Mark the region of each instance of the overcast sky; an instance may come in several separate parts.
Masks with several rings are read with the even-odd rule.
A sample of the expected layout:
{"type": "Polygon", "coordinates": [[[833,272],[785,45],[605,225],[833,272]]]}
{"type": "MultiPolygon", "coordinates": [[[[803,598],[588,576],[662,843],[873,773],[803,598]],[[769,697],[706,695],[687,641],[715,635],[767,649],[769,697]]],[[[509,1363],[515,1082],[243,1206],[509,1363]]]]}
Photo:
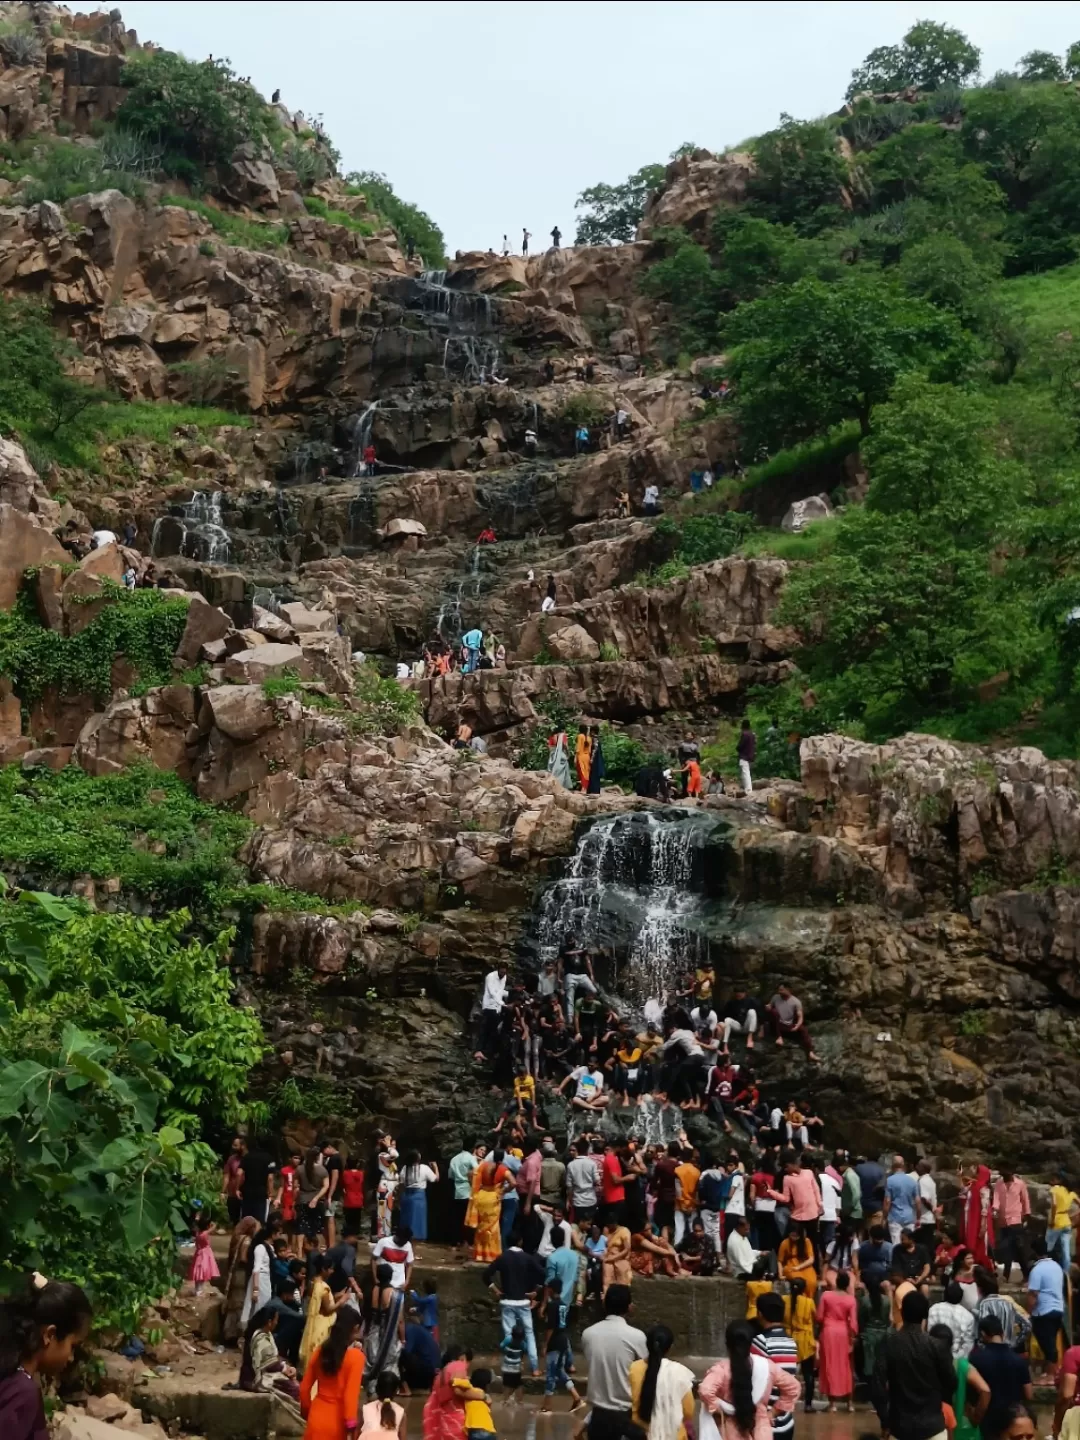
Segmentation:
{"type": "MultiPolygon", "coordinates": [[[[146,39],[197,59],[224,55],[268,97],[279,86],[286,104],[323,119],[343,158],[343,168],[385,172],[399,194],[428,211],[445,232],[448,250],[499,247],[505,231],[516,249],[526,225],[538,250],[556,223],[569,243],[575,228],[574,200],[582,189],[599,181],[618,182],[643,164],[664,160],[684,141],[719,150],[774,126],[782,110],[806,119],[838,108],[853,68],[874,46],[896,42],[917,18],[940,20],[961,27],[982,50],[984,75],[1009,67],[1032,48],[1062,52],[1080,36],[1080,3],[698,3],[694,0],[532,0],[501,3],[415,0],[328,1],[157,0],[121,5],[125,23],[146,39]]],[[[105,7],[75,3],[74,10],[105,7]]]]}

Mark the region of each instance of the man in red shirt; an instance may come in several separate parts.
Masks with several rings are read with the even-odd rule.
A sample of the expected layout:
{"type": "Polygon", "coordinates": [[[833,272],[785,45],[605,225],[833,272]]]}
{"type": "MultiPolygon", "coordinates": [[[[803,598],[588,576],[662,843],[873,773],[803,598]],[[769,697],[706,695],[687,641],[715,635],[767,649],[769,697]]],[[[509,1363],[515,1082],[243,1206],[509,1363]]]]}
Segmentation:
{"type": "Polygon", "coordinates": [[[1025,1280],[1030,1267],[1023,1242],[1025,1218],[1031,1213],[1030,1201],[1026,1183],[1009,1168],[1002,1165],[1001,1178],[993,1188],[993,1202],[995,1233],[995,1258],[1003,1267],[1003,1282],[1009,1284],[1013,1262],[1017,1263],[1025,1280]]]}
{"type": "Polygon", "coordinates": [[[299,1190],[298,1172],[302,1164],[302,1156],[298,1153],[292,1153],[287,1164],[282,1167],[279,1173],[280,1187],[273,1203],[273,1208],[279,1209],[284,1227],[292,1239],[296,1236],[296,1202],[299,1190]]]}
{"type": "Polygon", "coordinates": [[[341,1177],[341,1189],[344,1212],[345,1233],[361,1233],[363,1226],[363,1214],[365,1199],[364,1190],[365,1172],[351,1155],[341,1177]]]}
{"type": "Polygon", "coordinates": [[[633,1177],[625,1175],[622,1162],[617,1153],[613,1143],[609,1141],[605,1146],[600,1176],[600,1194],[604,1224],[622,1224],[625,1210],[625,1182],[633,1177]]]}
{"type": "Polygon", "coordinates": [[[650,1187],[655,1197],[653,1219],[661,1233],[671,1240],[674,1232],[676,1195],[676,1171],[681,1161],[682,1148],[678,1142],[670,1142],[666,1155],[662,1154],[656,1161],[650,1187]]]}

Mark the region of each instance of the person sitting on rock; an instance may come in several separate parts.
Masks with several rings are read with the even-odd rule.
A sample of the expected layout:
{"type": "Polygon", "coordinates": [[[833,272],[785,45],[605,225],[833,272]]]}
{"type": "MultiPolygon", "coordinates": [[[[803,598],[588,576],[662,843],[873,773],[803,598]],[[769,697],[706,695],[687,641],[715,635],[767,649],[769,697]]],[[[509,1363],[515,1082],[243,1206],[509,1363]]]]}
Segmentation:
{"type": "Polygon", "coordinates": [[[603,1110],[609,1102],[609,1097],[603,1093],[604,1081],[602,1072],[598,1069],[590,1068],[589,1064],[581,1064],[573,1068],[557,1088],[559,1094],[563,1094],[570,1085],[574,1085],[574,1092],[571,1104],[574,1109],[588,1113],[596,1113],[603,1110]]]}
{"type": "Polygon", "coordinates": [[[490,525],[486,525],[479,534],[477,541],[477,545],[485,545],[497,543],[496,533],[490,525]]]}
{"type": "Polygon", "coordinates": [[[819,1058],[813,1048],[813,1043],[806,1027],[802,1003],[787,984],[781,984],[765,1012],[778,1047],[783,1045],[785,1037],[796,1039],[806,1052],[809,1060],[814,1063],[819,1063],[819,1058]]]}

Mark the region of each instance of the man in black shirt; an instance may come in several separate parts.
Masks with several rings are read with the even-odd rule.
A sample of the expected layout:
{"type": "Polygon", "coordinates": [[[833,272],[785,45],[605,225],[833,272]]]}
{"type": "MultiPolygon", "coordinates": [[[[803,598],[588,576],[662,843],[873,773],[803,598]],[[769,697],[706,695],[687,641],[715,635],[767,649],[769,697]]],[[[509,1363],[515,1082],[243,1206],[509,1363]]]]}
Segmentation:
{"type": "Polygon", "coordinates": [[[745,985],[735,984],[733,995],[724,1008],[721,1018],[723,1023],[723,1048],[728,1048],[731,1033],[746,1035],[746,1050],[754,1049],[754,1037],[764,1010],[759,1000],[748,994],[745,985]]]}
{"type": "Polygon", "coordinates": [[[512,1336],[515,1326],[519,1323],[524,1333],[526,1351],[534,1378],[540,1374],[531,1305],[532,1297],[543,1288],[545,1280],[545,1263],[535,1255],[525,1252],[521,1247],[520,1233],[515,1231],[510,1238],[510,1247],[486,1268],[483,1274],[484,1283],[493,1288],[499,1299],[504,1340],[512,1336]]]}
{"type": "Polygon", "coordinates": [[[918,1286],[930,1281],[931,1257],[923,1246],[916,1244],[912,1230],[904,1229],[901,1233],[900,1243],[893,1248],[891,1259],[892,1265],[901,1267],[905,1277],[918,1286]]]}
{"type": "Polygon", "coordinates": [[[250,1149],[247,1140],[242,1140],[240,1149],[242,1177],[239,1188],[242,1216],[256,1218],[261,1225],[265,1224],[269,1210],[269,1203],[273,1193],[276,1166],[271,1156],[260,1148],[250,1149]]]}
{"type": "Polygon", "coordinates": [[[872,1397],[882,1428],[897,1440],[931,1440],[946,1434],[942,1405],[952,1402],[956,1386],[956,1377],[950,1352],[930,1337],[924,1329],[930,1306],[921,1292],[913,1291],[904,1297],[901,1308],[902,1324],[900,1329],[889,1332],[879,1346],[872,1381],[872,1397]]]}
{"type": "Polygon", "coordinates": [[[1010,1406],[1020,1403],[1032,1404],[1033,1388],[1028,1360],[1004,1343],[1002,1322],[996,1314],[988,1313],[978,1321],[978,1343],[971,1352],[970,1364],[986,1381],[990,1391],[989,1403],[982,1418],[980,1427],[984,1440],[997,1440],[1005,1427],[1005,1417],[1010,1406]]]}

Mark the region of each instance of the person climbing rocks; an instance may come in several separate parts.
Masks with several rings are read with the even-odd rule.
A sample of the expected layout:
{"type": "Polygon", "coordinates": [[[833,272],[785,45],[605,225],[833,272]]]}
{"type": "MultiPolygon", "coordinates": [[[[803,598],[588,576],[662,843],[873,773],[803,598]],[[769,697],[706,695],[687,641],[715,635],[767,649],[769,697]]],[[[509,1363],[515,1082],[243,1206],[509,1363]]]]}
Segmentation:
{"type": "Polygon", "coordinates": [[[576,429],[575,434],[575,455],[579,455],[589,448],[590,434],[588,427],[581,423],[576,429]]]}
{"type": "Polygon", "coordinates": [[[549,573],[547,577],[546,592],[541,607],[542,613],[550,613],[555,609],[556,601],[556,584],[553,574],[549,573]]]}
{"type": "Polygon", "coordinates": [[[551,236],[553,249],[560,249],[561,233],[557,225],[552,229],[551,236]]]}
{"type": "Polygon", "coordinates": [[[628,491],[625,489],[618,494],[616,505],[618,519],[629,518],[630,512],[630,499],[628,491]]]}
{"type": "Polygon", "coordinates": [[[655,516],[659,514],[659,489],[655,484],[651,484],[645,488],[642,505],[644,516],[655,516]]]}
{"type": "Polygon", "coordinates": [[[475,627],[465,633],[462,637],[462,645],[466,653],[466,660],[463,669],[464,673],[471,673],[476,671],[483,640],[483,631],[475,627]]]}
{"type": "Polygon", "coordinates": [[[523,228],[522,237],[522,256],[527,257],[529,253],[529,243],[531,238],[531,234],[527,229],[523,228]]]}
{"type": "Polygon", "coordinates": [[[749,719],[743,719],[740,736],[737,745],[737,757],[741,784],[744,796],[751,797],[753,789],[751,767],[756,757],[756,738],[749,719]]]}
{"type": "Polygon", "coordinates": [[[477,545],[485,545],[498,543],[496,533],[490,525],[486,525],[479,534],[477,540],[477,545]]]}
{"type": "Polygon", "coordinates": [[[546,384],[550,384],[554,383],[555,377],[555,368],[554,363],[549,356],[544,362],[543,371],[544,380],[546,384]]]}

